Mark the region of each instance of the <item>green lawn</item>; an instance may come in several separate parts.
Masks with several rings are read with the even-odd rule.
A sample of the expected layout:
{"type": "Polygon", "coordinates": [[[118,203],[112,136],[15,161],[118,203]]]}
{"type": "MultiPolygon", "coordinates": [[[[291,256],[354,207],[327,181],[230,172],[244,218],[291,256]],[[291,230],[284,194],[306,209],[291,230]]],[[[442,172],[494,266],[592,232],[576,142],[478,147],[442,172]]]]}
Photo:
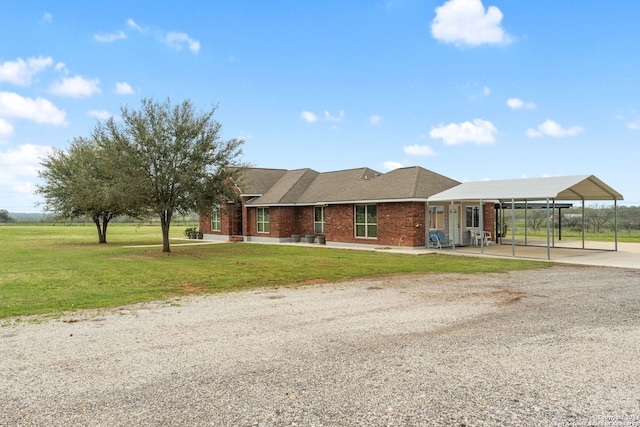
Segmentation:
{"type": "MultiPolygon", "coordinates": [[[[522,260],[486,259],[440,255],[403,255],[380,251],[364,251],[279,245],[229,244],[190,246],[173,245],[171,255],[163,254],[160,247],[124,247],[132,245],[161,244],[160,227],[153,225],[140,226],[124,224],[110,225],[107,245],[98,245],[94,225],[0,225],[0,318],[25,315],[56,315],[77,309],[112,307],[154,300],[163,300],[191,293],[208,293],[342,280],[355,277],[397,273],[426,272],[502,272],[510,270],[539,268],[549,264],[522,260]]],[[[175,226],[172,231],[172,237],[182,237],[184,226],[175,226]]]]}

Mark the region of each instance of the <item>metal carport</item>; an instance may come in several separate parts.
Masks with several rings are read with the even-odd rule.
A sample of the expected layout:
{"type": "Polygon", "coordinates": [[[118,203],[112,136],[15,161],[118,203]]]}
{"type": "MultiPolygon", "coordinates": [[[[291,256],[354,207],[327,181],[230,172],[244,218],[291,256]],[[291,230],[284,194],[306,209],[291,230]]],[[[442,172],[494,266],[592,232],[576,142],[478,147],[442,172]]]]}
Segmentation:
{"type": "MultiPolygon", "coordinates": [[[[618,248],[617,219],[617,200],[623,200],[623,196],[615,190],[593,175],[580,175],[576,176],[567,176],[483,181],[463,183],[457,186],[434,195],[428,198],[427,204],[450,202],[453,209],[454,202],[478,202],[480,206],[480,215],[482,216],[482,207],[485,202],[511,203],[512,209],[511,221],[513,231],[515,227],[515,202],[546,202],[547,220],[547,259],[551,259],[551,242],[550,238],[551,224],[549,212],[555,202],[562,201],[581,201],[583,216],[582,246],[584,250],[584,213],[585,201],[605,201],[614,200],[614,222],[615,252],[618,248]]],[[[512,256],[515,256],[515,234],[512,230],[512,256]]],[[[481,242],[481,252],[485,251],[481,242]]],[[[484,224],[481,216],[479,223],[484,224]]]]}

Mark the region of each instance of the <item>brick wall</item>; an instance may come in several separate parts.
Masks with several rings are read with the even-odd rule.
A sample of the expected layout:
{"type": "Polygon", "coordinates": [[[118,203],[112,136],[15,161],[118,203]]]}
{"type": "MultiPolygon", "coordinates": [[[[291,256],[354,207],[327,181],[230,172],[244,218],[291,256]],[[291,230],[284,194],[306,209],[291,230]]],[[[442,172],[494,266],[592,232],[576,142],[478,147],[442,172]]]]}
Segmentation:
{"type": "Polygon", "coordinates": [[[329,205],[326,210],[326,241],[331,242],[337,242],[391,246],[398,246],[417,247],[425,245],[425,204],[417,202],[413,203],[377,203],[377,238],[361,238],[355,236],[355,230],[354,205],[329,205]]]}
{"type": "Polygon", "coordinates": [[[483,223],[484,221],[483,227],[484,231],[489,231],[491,234],[492,241],[496,241],[495,218],[495,210],[494,203],[485,203],[483,206],[483,223]]]}

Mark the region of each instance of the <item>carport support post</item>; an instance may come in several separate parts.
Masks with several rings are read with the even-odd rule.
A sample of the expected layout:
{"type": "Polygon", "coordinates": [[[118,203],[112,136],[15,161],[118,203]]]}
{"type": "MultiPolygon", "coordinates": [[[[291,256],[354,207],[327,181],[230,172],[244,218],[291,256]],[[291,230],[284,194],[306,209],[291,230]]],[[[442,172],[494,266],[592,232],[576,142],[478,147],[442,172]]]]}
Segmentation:
{"type": "Polygon", "coordinates": [[[586,200],[582,199],[581,214],[581,218],[582,226],[581,224],[582,249],[585,249],[585,201],[586,200]]]}
{"type": "Polygon", "coordinates": [[[512,223],[512,256],[515,257],[515,233],[516,225],[515,227],[516,222],[515,215],[515,200],[511,198],[512,223]]]}
{"type": "Polygon", "coordinates": [[[481,242],[481,254],[484,254],[484,225],[483,210],[483,206],[482,199],[480,199],[479,204],[479,223],[481,235],[480,244],[481,242]]]}
{"type": "Polygon", "coordinates": [[[524,214],[525,232],[525,246],[527,246],[528,242],[528,235],[527,220],[528,206],[528,202],[529,201],[525,200],[525,210],[524,214]]]}
{"type": "Polygon", "coordinates": [[[547,259],[550,260],[550,221],[549,214],[550,214],[549,210],[550,208],[549,203],[549,199],[546,199],[546,203],[547,229],[547,259]]]}
{"type": "Polygon", "coordinates": [[[619,250],[618,249],[618,227],[617,220],[618,214],[617,205],[617,201],[614,197],[614,226],[615,246],[615,251],[619,250]]]}

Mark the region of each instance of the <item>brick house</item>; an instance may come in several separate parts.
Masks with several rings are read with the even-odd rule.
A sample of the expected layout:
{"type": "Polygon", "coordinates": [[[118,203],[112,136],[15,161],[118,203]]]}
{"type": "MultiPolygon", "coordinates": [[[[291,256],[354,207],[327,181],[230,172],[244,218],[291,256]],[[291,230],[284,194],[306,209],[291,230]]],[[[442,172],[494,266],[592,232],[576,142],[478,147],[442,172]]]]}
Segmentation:
{"type": "MultiPolygon", "coordinates": [[[[311,169],[294,170],[251,168],[246,170],[239,186],[239,201],[213,210],[211,217],[200,217],[200,228],[206,239],[212,239],[276,243],[293,241],[310,236],[321,236],[320,240],[328,245],[341,246],[375,245],[379,246],[421,248],[426,246],[428,229],[448,230],[450,218],[447,204],[429,206],[428,197],[458,185],[459,182],[421,167],[407,167],[383,173],[367,168],[354,169],[320,173],[311,169]]],[[[485,229],[493,229],[494,211],[492,202],[483,208],[485,229]]]]}

